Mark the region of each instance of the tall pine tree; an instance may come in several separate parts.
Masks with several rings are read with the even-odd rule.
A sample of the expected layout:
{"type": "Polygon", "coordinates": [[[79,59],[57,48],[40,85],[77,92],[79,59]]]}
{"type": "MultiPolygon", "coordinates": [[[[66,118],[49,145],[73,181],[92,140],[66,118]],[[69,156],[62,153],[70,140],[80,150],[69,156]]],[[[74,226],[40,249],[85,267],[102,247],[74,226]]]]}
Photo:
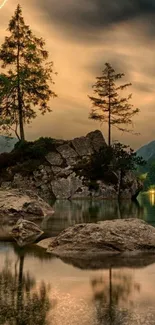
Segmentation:
{"type": "Polygon", "coordinates": [[[25,140],[24,125],[28,123],[37,116],[35,108],[39,109],[42,114],[52,111],[48,104],[51,97],[56,97],[55,92],[50,89],[51,84],[54,84],[53,79],[53,62],[45,62],[48,58],[48,52],[44,49],[45,43],[43,39],[35,37],[27,24],[25,24],[20,5],[18,5],[14,15],[10,21],[8,29],[10,36],[5,37],[5,40],[0,49],[0,59],[5,72],[0,75],[0,106],[1,126],[5,129],[10,129],[15,128],[15,132],[19,139],[25,140]]]}
{"type": "Polygon", "coordinates": [[[126,88],[132,84],[130,83],[118,86],[115,83],[125,75],[122,73],[118,73],[116,74],[114,70],[109,63],[105,63],[105,68],[102,72],[101,76],[96,78],[96,82],[93,86],[95,97],[91,96],[88,96],[93,104],[93,109],[92,109],[89,117],[92,119],[107,123],[108,123],[108,141],[109,147],[111,144],[111,127],[116,126],[120,130],[125,131],[129,130],[120,125],[132,125],[132,117],[139,112],[139,109],[137,108],[134,109],[132,104],[129,102],[132,96],[131,94],[126,97],[120,97],[120,91],[126,88]]]}

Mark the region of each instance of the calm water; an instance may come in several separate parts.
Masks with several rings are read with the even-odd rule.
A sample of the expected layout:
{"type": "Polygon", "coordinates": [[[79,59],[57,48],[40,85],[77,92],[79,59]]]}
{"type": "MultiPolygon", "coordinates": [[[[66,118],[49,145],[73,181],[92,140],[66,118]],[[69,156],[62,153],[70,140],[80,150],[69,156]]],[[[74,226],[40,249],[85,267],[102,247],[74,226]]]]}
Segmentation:
{"type": "MultiPolygon", "coordinates": [[[[65,263],[44,252],[44,249],[33,245],[24,249],[19,249],[15,244],[0,242],[0,325],[12,325],[16,324],[21,325],[83,325],[155,325],[155,256],[147,256],[143,257],[139,260],[127,261],[116,261],[111,258],[108,263],[103,264],[101,269],[97,270],[89,269],[81,269],[70,264],[65,263]]],[[[42,225],[46,232],[54,235],[69,225],[79,222],[94,222],[107,219],[136,217],[144,219],[154,226],[155,219],[155,199],[146,195],[139,198],[139,203],[123,202],[119,205],[116,201],[96,201],[92,203],[88,201],[58,202],[54,203],[55,216],[51,219],[44,221],[42,225]]],[[[2,225],[1,230],[5,230],[6,225],[2,225]]]]}

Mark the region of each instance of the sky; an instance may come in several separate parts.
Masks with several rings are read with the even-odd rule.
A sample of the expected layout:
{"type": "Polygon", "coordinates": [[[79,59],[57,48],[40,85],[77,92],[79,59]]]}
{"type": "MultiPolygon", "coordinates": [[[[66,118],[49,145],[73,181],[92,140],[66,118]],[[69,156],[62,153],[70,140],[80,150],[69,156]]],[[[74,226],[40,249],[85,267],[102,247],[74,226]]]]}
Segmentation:
{"type": "MultiPolygon", "coordinates": [[[[55,70],[59,73],[54,78],[55,84],[53,89],[59,97],[51,100],[50,105],[53,112],[44,116],[38,115],[37,119],[30,125],[26,129],[26,135],[27,139],[35,139],[41,136],[48,136],[58,138],[68,139],[84,135],[96,129],[100,129],[107,141],[107,126],[94,121],[88,118],[92,105],[87,95],[93,95],[92,86],[95,81],[96,76],[101,75],[105,63],[109,62],[117,72],[122,72],[126,75],[122,81],[132,82],[132,86],[128,91],[133,93],[132,104],[140,109],[140,113],[133,119],[135,132],[140,133],[138,136],[120,132],[113,128],[112,135],[113,140],[117,140],[130,145],[135,149],[155,139],[155,36],[155,0],[61,0],[8,0],[0,10],[0,45],[3,41],[5,36],[9,21],[15,10],[18,3],[22,6],[23,14],[26,24],[30,25],[31,29],[36,36],[45,38],[46,44],[46,48],[49,52],[49,60],[53,60],[55,70]]],[[[0,5],[4,1],[0,0],[0,5]]]]}

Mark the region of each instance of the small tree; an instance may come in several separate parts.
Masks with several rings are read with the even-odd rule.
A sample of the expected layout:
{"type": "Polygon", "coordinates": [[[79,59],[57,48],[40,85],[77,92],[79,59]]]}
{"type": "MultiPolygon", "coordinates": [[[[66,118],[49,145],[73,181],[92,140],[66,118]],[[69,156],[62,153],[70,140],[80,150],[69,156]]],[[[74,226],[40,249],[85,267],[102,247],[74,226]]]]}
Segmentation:
{"type": "Polygon", "coordinates": [[[5,37],[5,40],[0,49],[0,59],[2,62],[2,67],[5,71],[0,77],[0,103],[1,125],[5,130],[10,129],[15,126],[15,132],[19,139],[25,140],[24,129],[24,124],[29,123],[37,115],[34,108],[37,107],[43,115],[47,112],[51,112],[51,108],[48,106],[48,102],[51,97],[56,97],[56,95],[50,88],[50,84],[54,84],[52,77],[53,73],[53,62],[45,63],[48,58],[48,53],[44,48],[45,43],[44,40],[33,35],[29,27],[25,24],[20,5],[18,5],[14,15],[10,21],[8,29],[10,36],[5,37]],[[5,70],[9,67],[8,71],[5,70]],[[18,126],[19,128],[19,135],[18,132],[18,126]]]}
{"type": "Polygon", "coordinates": [[[105,68],[102,72],[102,76],[96,78],[96,82],[93,86],[94,92],[97,96],[93,97],[94,96],[88,96],[92,102],[94,108],[91,110],[90,117],[92,119],[103,122],[108,123],[108,141],[109,147],[111,144],[111,127],[114,126],[123,131],[130,131],[125,128],[121,127],[121,125],[132,125],[132,117],[139,112],[139,109],[137,108],[134,109],[132,103],[131,105],[129,101],[133,95],[129,94],[127,98],[119,96],[119,92],[124,89],[131,85],[131,83],[123,84],[125,85],[116,86],[116,82],[125,75],[121,73],[116,74],[114,70],[109,63],[105,63],[105,68]]]}

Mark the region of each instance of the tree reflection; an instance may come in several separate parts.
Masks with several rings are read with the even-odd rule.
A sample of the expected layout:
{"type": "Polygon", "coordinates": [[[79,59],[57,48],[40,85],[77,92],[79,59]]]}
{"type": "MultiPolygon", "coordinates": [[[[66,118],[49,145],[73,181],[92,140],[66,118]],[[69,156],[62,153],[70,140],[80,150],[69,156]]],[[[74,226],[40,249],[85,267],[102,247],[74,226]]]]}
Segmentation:
{"type": "MultiPolygon", "coordinates": [[[[134,282],[131,275],[127,274],[120,273],[113,273],[111,267],[109,270],[109,279],[108,283],[103,277],[98,277],[94,278],[91,282],[93,291],[93,300],[95,304],[98,324],[103,325],[123,325],[126,321],[129,316],[129,310],[126,308],[120,308],[120,303],[127,303],[132,292],[132,290],[140,291],[140,285],[134,282]]],[[[130,301],[131,306],[133,301],[130,301]]]]}
{"type": "Polygon", "coordinates": [[[10,260],[6,260],[4,267],[0,273],[0,324],[11,325],[48,325],[47,314],[51,307],[49,296],[50,287],[43,282],[38,287],[34,278],[28,273],[24,274],[24,256],[22,253],[13,268],[13,265],[10,260]]]}

